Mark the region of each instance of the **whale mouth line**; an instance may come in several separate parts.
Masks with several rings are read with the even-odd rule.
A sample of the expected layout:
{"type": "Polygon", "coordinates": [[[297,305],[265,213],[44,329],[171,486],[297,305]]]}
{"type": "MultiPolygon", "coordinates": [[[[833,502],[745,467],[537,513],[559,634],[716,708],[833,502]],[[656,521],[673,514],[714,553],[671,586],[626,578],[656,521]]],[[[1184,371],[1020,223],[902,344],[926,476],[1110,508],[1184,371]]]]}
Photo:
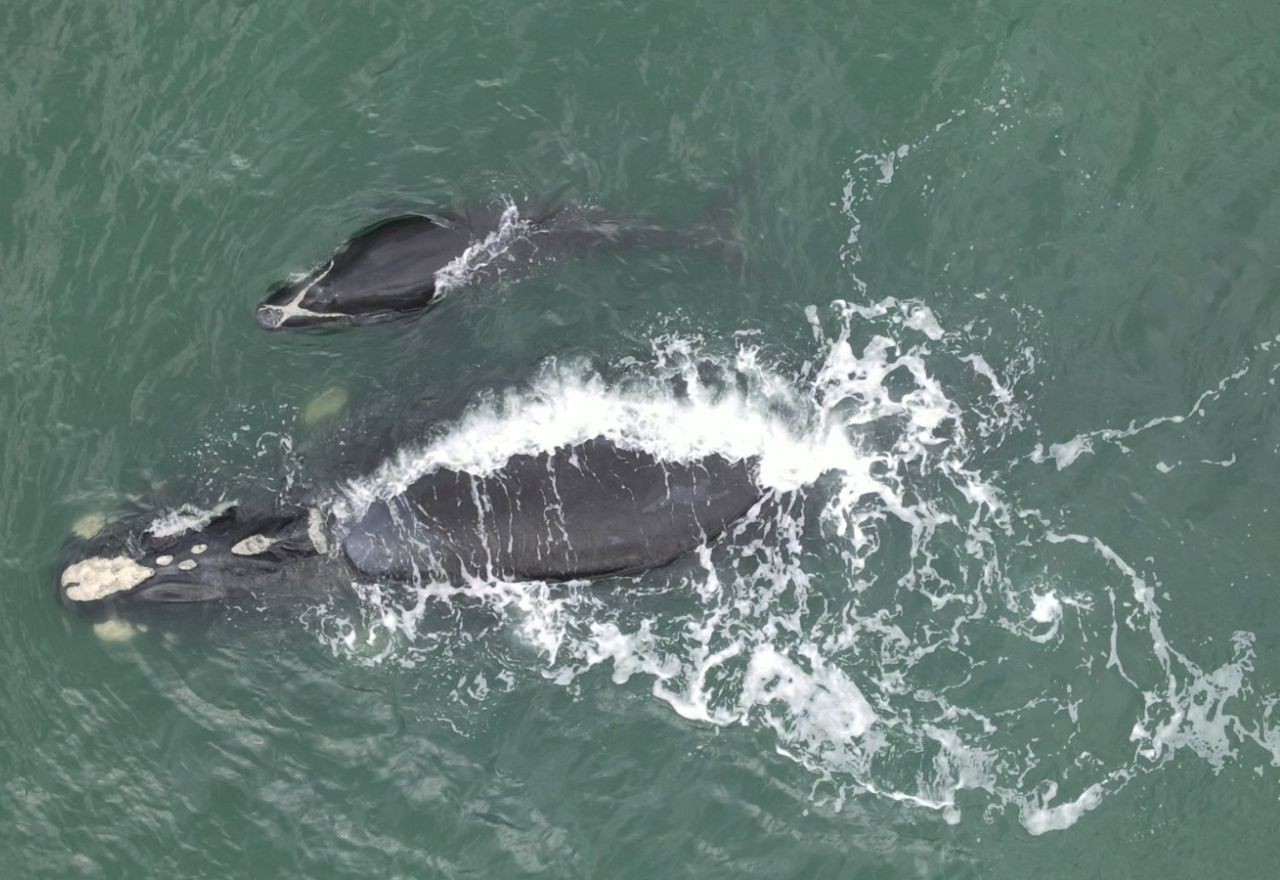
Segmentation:
{"type": "Polygon", "coordinates": [[[139,599],[151,604],[191,604],[226,599],[229,595],[227,589],[220,585],[193,580],[185,580],[167,577],[143,586],[138,593],[139,599]]]}

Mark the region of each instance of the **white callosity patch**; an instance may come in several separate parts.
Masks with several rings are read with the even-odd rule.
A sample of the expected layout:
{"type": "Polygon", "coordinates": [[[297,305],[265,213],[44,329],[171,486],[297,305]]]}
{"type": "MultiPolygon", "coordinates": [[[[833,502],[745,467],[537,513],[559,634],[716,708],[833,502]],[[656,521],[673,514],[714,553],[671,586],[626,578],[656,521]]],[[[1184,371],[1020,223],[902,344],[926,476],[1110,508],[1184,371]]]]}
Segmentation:
{"type": "Polygon", "coordinates": [[[177,563],[177,568],[182,571],[189,571],[195,569],[197,566],[197,562],[193,559],[187,559],[177,563]]]}
{"type": "Polygon", "coordinates": [[[166,554],[156,556],[155,563],[160,566],[167,566],[173,562],[173,556],[166,554]]]}
{"type": "Polygon", "coordinates": [[[96,601],[117,593],[131,590],[155,574],[155,570],[145,566],[126,556],[111,557],[94,557],[75,563],[64,570],[60,581],[68,599],[79,602],[96,601]]]}
{"type": "Polygon", "coordinates": [[[331,259],[322,270],[307,284],[300,287],[298,293],[289,301],[281,305],[269,304],[260,305],[259,310],[272,316],[272,327],[280,327],[292,318],[300,317],[307,318],[349,318],[349,315],[341,313],[319,312],[307,308],[301,305],[307,294],[331,272],[335,264],[331,259]]]}
{"type": "Polygon", "coordinates": [[[329,553],[329,542],[325,522],[324,512],[317,508],[309,508],[308,513],[308,537],[318,554],[323,556],[329,553]]]}
{"type": "MultiPolygon", "coordinates": [[[[1051,807],[1042,805],[1038,802],[1025,804],[1021,809],[1021,818],[1024,825],[1031,834],[1038,835],[1051,831],[1059,831],[1071,827],[1084,812],[1094,809],[1103,801],[1103,791],[1100,785],[1095,784],[1088,788],[1074,800],[1051,807]]],[[[1052,800],[1057,792],[1056,785],[1049,784],[1043,801],[1052,800]]]]}
{"type": "Polygon", "coordinates": [[[261,534],[254,534],[239,541],[231,548],[231,552],[236,555],[245,556],[257,555],[265,551],[275,543],[274,539],[261,534]]]}
{"type": "Polygon", "coordinates": [[[191,553],[194,555],[200,555],[207,551],[209,545],[202,543],[197,543],[191,547],[191,553]]]}

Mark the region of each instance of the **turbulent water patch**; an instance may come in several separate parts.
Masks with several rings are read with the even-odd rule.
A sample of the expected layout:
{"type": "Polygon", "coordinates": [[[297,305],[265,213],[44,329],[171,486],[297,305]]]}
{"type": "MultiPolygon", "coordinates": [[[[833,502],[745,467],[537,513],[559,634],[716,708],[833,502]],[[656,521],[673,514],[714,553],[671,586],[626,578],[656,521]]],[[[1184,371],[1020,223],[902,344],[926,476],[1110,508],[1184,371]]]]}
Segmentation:
{"type": "Polygon", "coordinates": [[[649,358],[608,379],[586,365],[551,363],[528,387],[488,400],[435,437],[345,488],[333,507],[340,517],[357,516],[373,499],[391,496],[434,467],[489,473],[509,457],[599,436],[682,460],[716,451],[728,457],[756,456],[775,501],[697,555],[619,586],[478,582],[462,588],[424,582],[411,590],[363,584],[358,610],[321,609],[312,624],[334,650],[365,661],[428,667],[455,681],[453,697],[474,704],[523,668],[570,687],[596,666],[608,668],[619,685],[637,677],[676,712],[699,723],[771,730],[779,751],[801,763],[836,800],[865,792],[939,811],[958,822],[966,804],[1013,810],[1031,834],[1067,828],[1125,784],[1186,748],[1219,767],[1241,734],[1267,747],[1262,720],[1251,727],[1227,714],[1251,667],[1252,639],[1239,633],[1230,663],[1203,670],[1164,636],[1156,577],[1122,558],[1103,539],[1063,527],[1065,512],[1044,511],[1034,499],[1009,497],[987,446],[979,456],[973,438],[997,436],[1027,422],[1013,390],[1020,376],[1000,374],[921,304],[889,299],[868,306],[837,302],[827,314],[812,308],[813,354],[798,366],[769,365],[756,347],[727,350],[688,337],[661,336],[649,358]],[[479,633],[465,623],[467,606],[483,608],[496,623],[479,633]],[[477,671],[467,648],[483,641],[494,669],[477,671]],[[515,649],[494,630],[519,633],[515,649]]]}
{"type": "Polygon", "coordinates": [[[508,200],[505,205],[496,227],[483,238],[474,241],[466,247],[463,253],[435,273],[435,282],[438,295],[442,296],[469,283],[474,275],[507,256],[512,243],[531,234],[533,230],[528,220],[522,217],[514,203],[508,200]]]}

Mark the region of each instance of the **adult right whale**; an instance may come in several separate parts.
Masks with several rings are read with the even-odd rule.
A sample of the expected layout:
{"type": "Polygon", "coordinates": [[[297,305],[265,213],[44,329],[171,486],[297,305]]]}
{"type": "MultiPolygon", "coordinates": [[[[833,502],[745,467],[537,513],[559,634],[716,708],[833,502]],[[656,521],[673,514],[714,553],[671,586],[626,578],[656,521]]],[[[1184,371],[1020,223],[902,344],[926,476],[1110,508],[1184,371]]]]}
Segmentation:
{"type": "Polygon", "coordinates": [[[487,281],[506,271],[525,269],[546,257],[566,253],[582,253],[596,247],[720,248],[729,254],[733,247],[710,224],[677,229],[614,218],[594,210],[564,206],[523,215],[513,204],[502,207],[472,207],[463,212],[409,214],[388,218],[359,231],[320,265],[304,276],[276,286],[256,308],[256,320],[265,330],[279,330],[380,322],[421,313],[438,304],[450,289],[487,281]]]}
{"type": "Polygon", "coordinates": [[[133,526],[87,543],[74,543],[56,579],[58,599],[69,609],[100,619],[132,614],[149,607],[218,602],[257,606],[291,599],[314,600],[319,592],[349,589],[353,582],[466,584],[497,580],[573,580],[632,574],[668,563],[720,536],[768,495],[759,482],[759,460],[712,454],[689,460],[667,461],[600,436],[537,453],[512,454],[501,466],[482,474],[436,467],[400,492],[347,516],[315,508],[296,508],[260,513],[230,507],[200,526],[176,534],[133,526]]]}

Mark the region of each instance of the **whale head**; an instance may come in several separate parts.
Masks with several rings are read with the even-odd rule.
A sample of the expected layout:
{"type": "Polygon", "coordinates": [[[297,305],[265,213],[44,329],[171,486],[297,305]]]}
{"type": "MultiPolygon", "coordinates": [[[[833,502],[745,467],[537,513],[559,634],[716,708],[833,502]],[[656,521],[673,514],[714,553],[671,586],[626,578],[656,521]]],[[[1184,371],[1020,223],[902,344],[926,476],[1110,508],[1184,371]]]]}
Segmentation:
{"type": "Polygon", "coordinates": [[[260,326],[269,331],[379,322],[418,313],[434,304],[438,298],[437,273],[466,250],[470,234],[462,227],[417,214],[393,218],[368,227],[337,250],[327,262],[305,276],[288,281],[274,288],[257,307],[255,315],[260,326]]]}
{"type": "Polygon", "coordinates": [[[381,323],[410,315],[420,311],[430,304],[436,293],[435,277],[429,274],[416,276],[410,284],[407,278],[404,285],[372,285],[365,287],[349,277],[334,277],[332,263],[301,279],[284,283],[274,288],[255,309],[255,318],[260,327],[269,331],[304,329],[381,323]]]}
{"type": "Polygon", "coordinates": [[[54,581],[58,599],[66,608],[89,618],[102,619],[131,614],[147,608],[198,603],[249,601],[287,590],[300,568],[314,568],[327,557],[328,538],[323,516],[317,510],[254,515],[233,507],[225,509],[201,527],[162,536],[136,525],[119,528],[90,542],[78,540],[68,545],[54,581]]]}

